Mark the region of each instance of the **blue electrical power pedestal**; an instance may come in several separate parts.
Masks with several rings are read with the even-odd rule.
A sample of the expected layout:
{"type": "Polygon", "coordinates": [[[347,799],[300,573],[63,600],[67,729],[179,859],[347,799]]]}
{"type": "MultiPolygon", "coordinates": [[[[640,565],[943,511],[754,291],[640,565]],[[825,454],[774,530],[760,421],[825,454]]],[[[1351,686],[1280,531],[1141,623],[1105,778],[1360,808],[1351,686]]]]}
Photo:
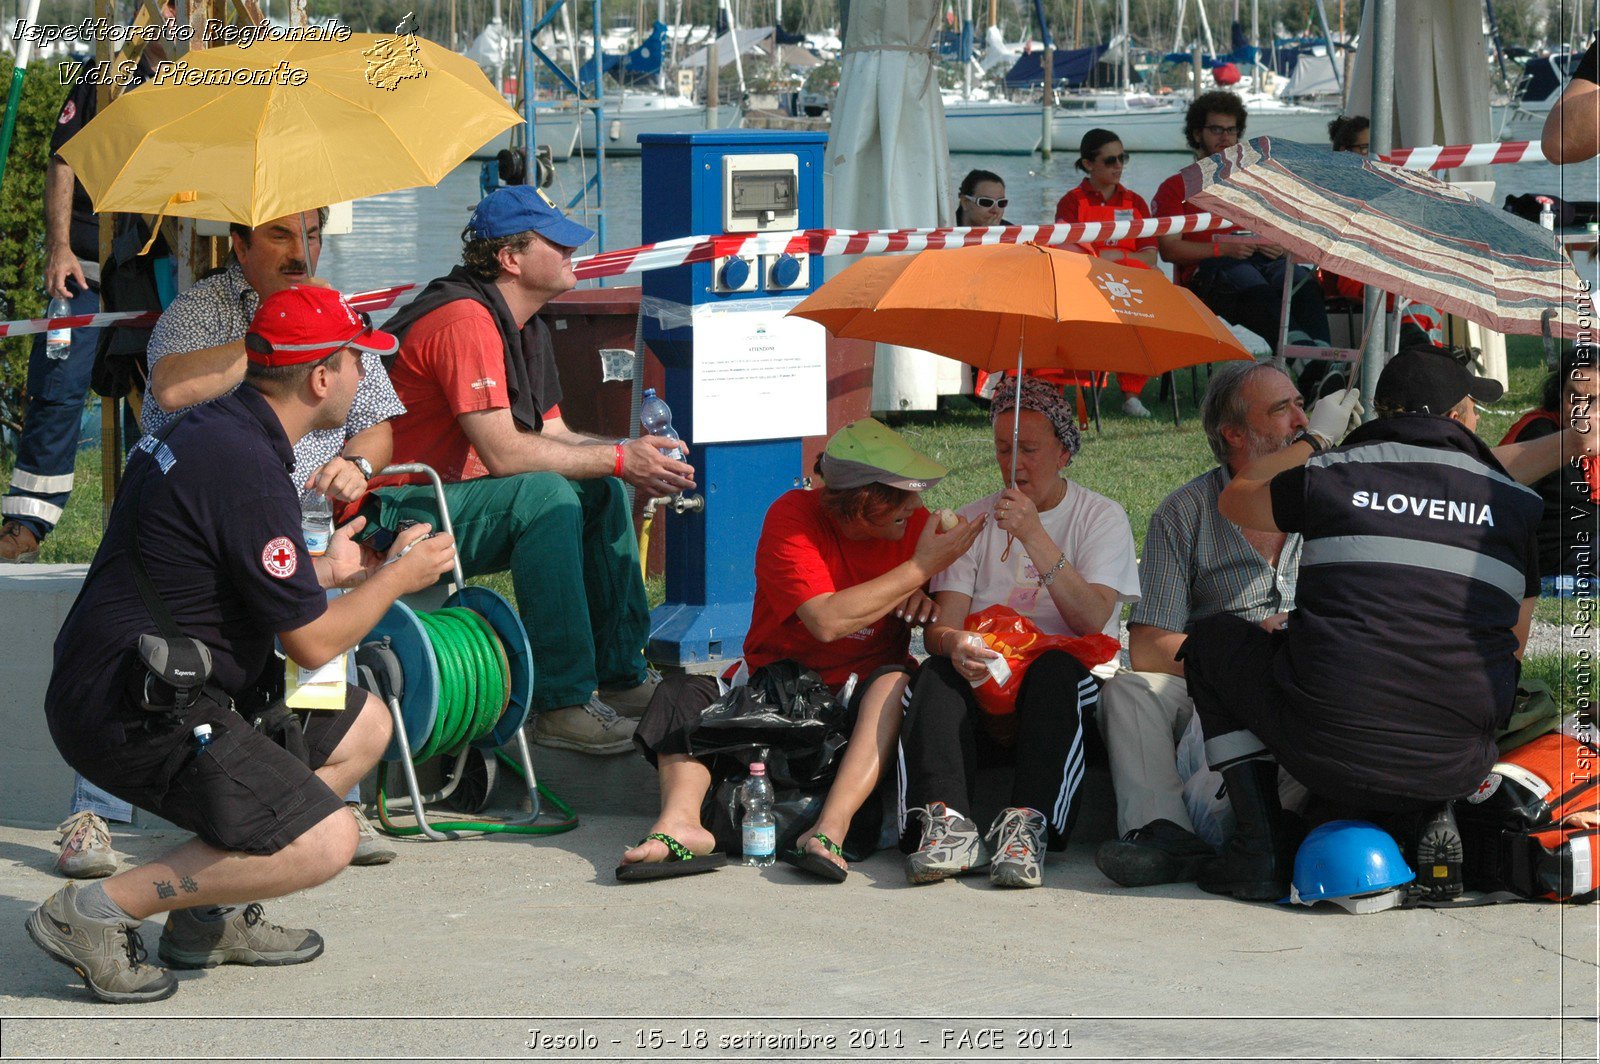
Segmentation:
{"type": "MultiPolygon", "coordinates": [[[[740,656],[751,617],[756,549],[764,516],[772,501],[801,482],[801,437],[702,443],[694,438],[696,363],[705,371],[706,351],[697,360],[695,327],[687,321],[697,307],[726,306],[807,295],[822,281],[820,259],[786,254],[724,259],[645,273],[643,280],[644,339],[665,370],[665,398],[673,410],[675,426],[689,442],[703,509],[669,513],[666,519],[666,601],[653,612],[647,656],[659,665],[703,672],[740,656]]],[[[822,227],[825,134],[758,130],[715,130],[702,132],[641,135],[642,242],[649,243],[702,234],[779,232],[822,227]]],[[[730,352],[719,349],[721,375],[728,374],[730,352]]]]}

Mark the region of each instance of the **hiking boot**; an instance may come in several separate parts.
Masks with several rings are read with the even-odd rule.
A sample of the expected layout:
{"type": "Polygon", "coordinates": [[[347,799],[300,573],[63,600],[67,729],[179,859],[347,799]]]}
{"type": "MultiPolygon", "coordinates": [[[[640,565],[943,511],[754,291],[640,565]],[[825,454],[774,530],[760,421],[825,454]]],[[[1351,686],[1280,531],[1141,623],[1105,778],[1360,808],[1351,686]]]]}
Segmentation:
{"type": "Polygon", "coordinates": [[[87,919],[78,912],[75,901],[78,884],[68,884],[32,912],[25,925],[31,940],[52,958],[72,968],[83,979],[90,992],[103,1001],[118,1004],[157,1001],[171,996],[178,988],[177,980],[167,970],[146,963],[147,953],[139,933],[140,922],[106,922],[87,919]]]}
{"type": "Polygon", "coordinates": [[[386,864],[395,859],[397,852],[391,843],[377,832],[359,804],[355,803],[345,803],[357,823],[358,833],[358,844],[349,863],[353,866],[370,866],[386,864]]]}
{"type": "Polygon", "coordinates": [[[908,813],[923,818],[922,836],[917,850],[905,858],[905,869],[908,881],[913,884],[936,882],[948,877],[966,874],[983,869],[989,862],[989,855],[974,821],[950,810],[943,803],[935,802],[925,807],[912,808],[908,813]]]}
{"type": "Polygon", "coordinates": [[[194,909],[170,911],[158,945],[158,955],[169,967],[183,969],[209,968],[224,964],[259,966],[289,965],[311,961],[323,952],[324,942],[315,931],[284,928],[266,921],[260,903],[252,903],[222,919],[203,921],[194,909]]]}
{"type": "Polygon", "coordinates": [[[1002,887],[1039,887],[1042,883],[1042,857],[1046,842],[1046,823],[1042,814],[1030,808],[1007,808],[998,815],[985,837],[993,849],[994,857],[989,870],[991,884],[1002,887]]]}
{"type": "Polygon", "coordinates": [[[1128,832],[1123,838],[1106,842],[1099,847],[1095,856],[1095,865],[1113,882],[1125,888],[1194,881],[1202,861],[1215,856],[1215,850],[1191,832],[1166,819],[1158,819],[1146,825],[1128,832]]]}
{"type": "Polygon", "coordinates": [[[1131,417],[1146,419],[1152,417],[1150,410],[1145,406],[1137,395],[1130,395],[1125,398],[1121,408],[1124,414],[1131,417]]]}
{"type": "Polygon", "coordinates": [[[0,563],[34,563],[38,561],[40,541],[31,530],[19,522],[7,521],[0,528],[0,563]]]}
{"type": "Polygon", "coordinates": [[[634,721],[621,719],[614,710],[596,696],[583,705],[560,708],[539,714],[534,725],[533,738],[538,745],[598,755],[625,754],[633,749],[634,721]]]}
{"type": "Polygon", "coordinates": [[[113,850],[108,826],[102,818],[87,809],[71,815],[58,826],[59,837],[56,843],[61,851],[55,863],[56,870],[64,876],[74,879],[91,879],[109,876],[116,871],[117,859],[113,850]]]}
{"type": "Polygon", "coordinates": [[[1416,874],[1416,890],[1425,900],[1444,901],[1459,896],[1463,890],[1462,864],[1463,860],[1463,847],[1460,833],[1454,816],[1452,803],[1446,801],[1424,824],[1415,850],[1416,874]]]}
{"type": "Polygon", "coordinates": [[[643,682],[636,685],[602,685],[597,697],[622,717],[637,720],[642,717],[655,693],[660,681],[659,675],[653,673],[643,682]]]}

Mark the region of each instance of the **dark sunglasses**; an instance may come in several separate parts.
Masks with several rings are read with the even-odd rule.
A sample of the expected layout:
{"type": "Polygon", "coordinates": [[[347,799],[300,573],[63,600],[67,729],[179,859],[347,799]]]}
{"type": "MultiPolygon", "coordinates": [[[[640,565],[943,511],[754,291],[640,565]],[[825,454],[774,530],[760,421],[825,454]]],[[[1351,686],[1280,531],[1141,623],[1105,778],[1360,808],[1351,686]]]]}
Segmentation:
{"type": "Polygon", "coordinates": [[[1009,198],[995,198],[963,194],[965,198],[969,200],[979,207],[986,209],[1000,208],[1005,209],[1009,202],[1009,198]]]}
{"type": "Polygon", "coordinates": [[[1119,155],[1110,155],[1099,158],[1096,161],[1103,165],[1126,165],[1129,161],[1131,156],[1128,152],[1124,152],[1119,155]]]}
{"type": "Polygon", "coordinates": [[[1203,127],[1205,131],[1215,136],[1238,136],[1240,131],[1240,127],[1236,125],[1230,126],[1210,125],[1203,127]]]}

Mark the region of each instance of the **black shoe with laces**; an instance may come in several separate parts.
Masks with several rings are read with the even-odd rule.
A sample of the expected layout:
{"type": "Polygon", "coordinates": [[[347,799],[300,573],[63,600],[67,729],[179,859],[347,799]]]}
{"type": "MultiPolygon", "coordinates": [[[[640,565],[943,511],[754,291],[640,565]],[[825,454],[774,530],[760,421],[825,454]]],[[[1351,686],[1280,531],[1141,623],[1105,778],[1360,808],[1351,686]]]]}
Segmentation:
{"type": "Polygon", "coordinates": [[[1166,819],[1159,819],[1129,832],[1122,838],[1101,844],[1095,855],[1095,865],[1112,881],[1123,887],[1136,887],[1194,881],[1202,862],[1216,855],[1216,851],[1193,833],[1166,819]]]}

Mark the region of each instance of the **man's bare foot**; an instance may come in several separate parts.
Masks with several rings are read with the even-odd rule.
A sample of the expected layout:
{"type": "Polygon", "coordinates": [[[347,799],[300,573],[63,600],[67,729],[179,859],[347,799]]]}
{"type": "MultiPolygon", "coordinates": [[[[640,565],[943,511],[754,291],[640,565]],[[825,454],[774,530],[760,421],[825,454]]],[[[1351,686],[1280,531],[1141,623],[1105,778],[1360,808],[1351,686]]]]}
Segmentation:
{"type": "MultiPolygon", "coordinates": [[[[672,824],[658,821],[652,828],[650,834],[666,834],[677,840],[692,853],[702,855],[712,852],[715,846],[714,836],[699,823],[682,823],[672,824]]],[[[665,843],[653,838],[647,838],[639,844],[624,851],[622,864],[645,863],[659,863],[670,859],[670,853],[665,843]]]]}

